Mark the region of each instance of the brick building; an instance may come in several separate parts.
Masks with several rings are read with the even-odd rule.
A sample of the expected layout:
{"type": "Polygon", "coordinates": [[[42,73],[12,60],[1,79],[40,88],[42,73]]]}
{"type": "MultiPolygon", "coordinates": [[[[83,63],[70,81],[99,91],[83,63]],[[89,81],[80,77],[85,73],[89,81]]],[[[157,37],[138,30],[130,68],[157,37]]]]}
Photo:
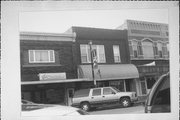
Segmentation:
{"type": "Polygon", "coordinates": [[[146,96],[148,92],[159,76],[169,71],[169,36],[168,25],[166,24],[150,22],[131,20],[126,20],[124,24],[117,28],[117,29],[126,30],[128,31],[128,35],[129,47],[131,59],[131,63],[135,65],[138,69],[140,76],[139,81],[138,79],[137,83],[139,87],[138,95],[141,96],[146,96]]]}
{"type": "Polygon", "coordinates": [[[99,28],[77,27],[72,27],[66,32],[69,33],[75,33],[76,35],[76,40],[75,38],[76,44],[77,55],[76,57],[78,73],[78,78],[84,78],[92,80],[93,78],[92,70],[91,66],[90,45],[90,41],[92,44],[91,46],[93,50],[97,51],[96,52],[98,67],[94,70],[94,78],[96,82],[98,87],[103,86],[113,86],[117,88],[122,91],[137,91],[136,88],[136,84],[135,82],[138,77],[139,79],[139,74],[137,68],[132,64],[130,64],[130,58],[128,44],[127,38],[128,38],[126,30],[101,29],[99,28]]]}
{"type": "Polygon", "coordinates": [[[74,50],[75,40],[75,34],[65,34],[43,33],[21,32],[20,36],[21,68],[21,76],[22,86],[21,84],[22,92],[22,98],[38,103],[45,103],[62,104],[71,105],[71,98],[74,91],[77,87],[79,83],[84,81],[88,83],[88,80],[82,79],[77,79],[77,73],[76,66],[74,62],[74,57],[73,57],[75,49],[74,50]]]}
{"type": "Polygon", "coordinates": [[[117,30],[103,29],[93,28],[77,27],[73,27],[65,33],[60,34],[48,33],[44,33],[22,32],[20,33],[21,71],[21,80],[22,98],[38,103],[44,103],[61,104],[70,105],[73,92],[78,89],[86,88],[90,87],[94,87],[94,79],[95,79],[97,86],[113,86],[123,91],[137,91],[136,79],[140,77],[137,68],[132,64],[130,64],[130,58],[127,38],[128,38],[126,30],[117,30]],[[93,80],[92,73],[92,66],[90,54],[90,42],[92,42],[91,48],[95,51],[97,57],[98,67],[94,71],[94,78],[93,80]]]}

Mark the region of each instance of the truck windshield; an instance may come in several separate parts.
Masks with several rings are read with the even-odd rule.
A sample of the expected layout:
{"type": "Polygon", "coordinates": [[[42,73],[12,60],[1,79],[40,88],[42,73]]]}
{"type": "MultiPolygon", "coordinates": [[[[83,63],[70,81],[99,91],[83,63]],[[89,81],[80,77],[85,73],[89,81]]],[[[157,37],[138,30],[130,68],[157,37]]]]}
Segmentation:
{"type": "Polygon", "coordinates": [[[115,87],[111,87],[117,92],[120,92],[120,90],[115,87]]]}

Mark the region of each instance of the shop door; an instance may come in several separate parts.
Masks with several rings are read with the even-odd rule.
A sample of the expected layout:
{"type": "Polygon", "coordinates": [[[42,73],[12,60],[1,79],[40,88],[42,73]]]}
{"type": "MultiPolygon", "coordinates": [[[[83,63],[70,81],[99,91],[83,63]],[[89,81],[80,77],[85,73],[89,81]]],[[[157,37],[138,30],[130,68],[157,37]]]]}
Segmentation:
{"type": "Polygon", "coordinates": [[[68,106],[72,105],[72,100],[74,92],[74,88],[68,88],[67,91],[67,98],[68,106]]]}

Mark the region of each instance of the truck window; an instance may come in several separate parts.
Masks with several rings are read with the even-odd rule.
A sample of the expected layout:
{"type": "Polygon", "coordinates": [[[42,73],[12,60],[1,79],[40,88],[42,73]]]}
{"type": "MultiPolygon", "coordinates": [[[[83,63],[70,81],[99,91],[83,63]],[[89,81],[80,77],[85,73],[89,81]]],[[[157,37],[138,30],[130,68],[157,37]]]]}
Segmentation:
{"type": "Polygon", "coordinates": [[[115,93],[114,92],[114,90],[113,92],[111,88],[103,88],[103,95],[107,95],[115,93]]]}
{"type": "Polygon", "coordinates": [[[101,95],[101,89],[94,89],[92,95],[93,96],[97,96],[101,95]]]}
{"type": "Polygon", "coordinates": [[[74,98],[82,97],[86,97],[90,95],[89,94],[90,89],[85,89],[81,90],[75,91],[74,98]]]}

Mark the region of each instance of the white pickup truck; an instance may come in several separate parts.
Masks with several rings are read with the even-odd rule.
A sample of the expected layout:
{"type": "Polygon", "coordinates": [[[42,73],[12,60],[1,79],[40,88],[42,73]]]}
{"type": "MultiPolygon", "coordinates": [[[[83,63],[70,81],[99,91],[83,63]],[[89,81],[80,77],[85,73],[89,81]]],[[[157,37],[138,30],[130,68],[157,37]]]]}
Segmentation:
{"type": "Polygon", "coordinates": [[[107,104],[119,103],[124,107],[128,107],[132,105],[132,103],[138,100],[136,93],[137,92],[121,92],[117,89],[113,87],[99,87],[97,88],[81,89],[82,90],[75,91],[73,98],[72,102],[73,100],[72,106],[77,107],[79,107],[86,111],[89,111],[91,107],[92,108],[101,107],[107,104]]]}

